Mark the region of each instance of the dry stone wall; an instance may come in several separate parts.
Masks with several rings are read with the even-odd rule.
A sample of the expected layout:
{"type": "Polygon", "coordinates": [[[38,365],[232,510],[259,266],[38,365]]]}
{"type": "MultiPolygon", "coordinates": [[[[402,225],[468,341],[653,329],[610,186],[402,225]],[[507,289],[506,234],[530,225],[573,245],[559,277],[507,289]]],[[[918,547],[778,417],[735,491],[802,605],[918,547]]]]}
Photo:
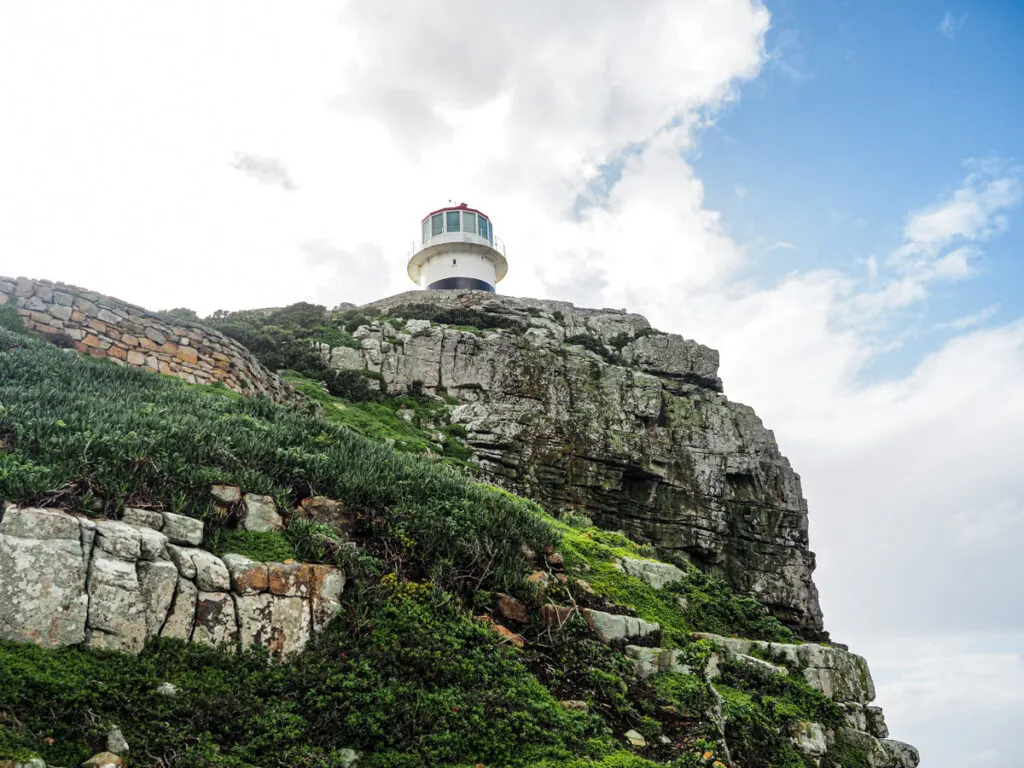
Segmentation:
{"type": "Polygon", "coordinates": [[[280,657],[297,651],[338,612],[345,583],[345,572],[331,566],[295,563],[260,563],[238,555],[217,556],[198,547],[203,537],[203,522],[182,515],[127,508],[122,520],[92,520],[57,510],[5,506],[0,517],[0,637],[50,647],[81,644],[137,654],[149,638],[160,636],[213,644],[261,645],[280,657]]]}
{"type": "Polygon", "coordinates": [[[221,383],[240,394],[249,395],[262,394],[278,400],[286,399],[289,390],[278,376],[264,367],[244,346],[213,329],[164,317],[137,306],[75,286],[21,277],[15,279],[0,276],[0,305],[9,304],[16,308],[27,328],[55,340],[68,339],[80,353],[111,360],[118,364],[144,368],[176,376],[190,383],[221,383]]]}

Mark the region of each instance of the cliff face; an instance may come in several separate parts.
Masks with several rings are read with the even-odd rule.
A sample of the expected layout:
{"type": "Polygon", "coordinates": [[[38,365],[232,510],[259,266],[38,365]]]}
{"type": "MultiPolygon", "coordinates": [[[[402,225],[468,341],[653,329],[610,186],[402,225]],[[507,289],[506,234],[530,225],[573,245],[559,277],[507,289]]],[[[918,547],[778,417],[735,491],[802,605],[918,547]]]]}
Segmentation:
{"type": "Polygon", "coordinates": [[[421,389],[446,396],[452,404],[451,421],[464,425],[475,460],[494,483],[538,500],[551,510],[571,510],[591,516],[602,527],[625,530],[634,539],[652,542],[663,550],[682,552],[700,567],[723,574],[736,589],[765,603],[778,617],[808,638],[823,637],[822,617],[813,580],[814,556],[808,549],[807,508],[797,475],[779,451],[774,438],[750,408],[727,400],[717,375],[718,353],[683,337],[654,331],[644,317],[622,311],[579,309],[568,303],[511,298],[478,292],[420,291],[396,296],[368,305],[390,317],[416,318],[403,323],[377,318],[355,332],[363,347],[323,349],[332,368],[378,371],[389,394],[421,389]]]}

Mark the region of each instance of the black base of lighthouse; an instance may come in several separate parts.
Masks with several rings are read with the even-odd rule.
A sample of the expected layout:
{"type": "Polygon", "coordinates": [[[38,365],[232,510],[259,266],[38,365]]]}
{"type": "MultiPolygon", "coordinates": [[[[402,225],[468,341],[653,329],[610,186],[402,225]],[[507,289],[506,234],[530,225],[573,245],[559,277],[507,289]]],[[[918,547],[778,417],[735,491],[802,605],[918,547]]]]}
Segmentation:
{"type": "Polygon", "coordinates": [[[477,290],[495,293],[496,291],[495,287],[489,283],[479,279],[464,277],[451,277],[436,281],[428,285],[426,289],[435,290],[477,290]]]}

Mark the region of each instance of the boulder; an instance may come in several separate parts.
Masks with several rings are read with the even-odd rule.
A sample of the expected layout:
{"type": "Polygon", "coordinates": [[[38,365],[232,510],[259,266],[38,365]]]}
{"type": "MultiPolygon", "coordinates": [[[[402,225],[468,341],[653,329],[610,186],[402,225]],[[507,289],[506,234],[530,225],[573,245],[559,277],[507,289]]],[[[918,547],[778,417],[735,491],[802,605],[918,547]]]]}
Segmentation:
{"type": "Polygon", "coordinates": [[[270,587],[267,564],[254,561],[241,555],[228,553],[224,555],[222,560],[228,571],[230,578],[231,589],[235,594],[244,595],[264,592],[270,587]]]}
{"type": "Polygon", "coordinates": [[[242,523],[245,530],[255,532],[278,531],[284,529],[284,520],[278,512],[273,497],[251,494],[244,495],[245,514],[242,523]]]}
{"type": "Polygon", "coordinates": [[[177,545],[192,546],[198,546],[202,543],[204,534],[204,525],[202,521],[183,515],[167,512],[162,513],[164,522],[161,530],[167,537],[170,542],[177,545]]]}
{"type": "Polygon", "coordinates": [[[163,515],[158,511],[136,508],[125,508],[122,517],[122,522],[138,527],[145,527],[159,531],[163,525],[163,515]]]}
{"type": "Polygon", "coordinates": [[[140,593],[144,608],[147,638],[158,635],[166,620],[174,597],[178,580],[178,571],[171,561],[160,560],[158,561],[140,561],[136,567],[140,593]]]}
{"type": "MultiPolygon", "coordinates": [[[[135,563],[127,561],[101,550],[97,547],[91,562],[87,586],[89,599],[86,642],[90,647],[119,650],[135,654],[141,651],[148,634],[146,606],[141,590],[135,563]]],[[[108,540],[113,548],[123,549],[123,540],[115,544],[112,536],[108,540]]],[[[98,543],[103,539],[98,535],[98,543]]]]}
{"type": "Polygon", "coordinates": [[[232,504],[241,500],[241,490],[236,486],[217,484],[213,484],[210,490],[211,494],[216,501],[226,504],[232,504]]]}
{"type": "Polygon", "coordinates": [[[647,560],[642,560],[634,558],[622,558],[617,561],[618,568],[631,576],[641,580],[655,589],[661,589],[670,584],[684,580],[686,576],[685,572],[671,564],[647,560]]]}
{"type": "Polygon", "coordinates": [[[612,614],[585,608],[580,612],[596,636],[603,642],[608,643],[646,637],[660,631],[660,625],[635,617],[612,614]]]}

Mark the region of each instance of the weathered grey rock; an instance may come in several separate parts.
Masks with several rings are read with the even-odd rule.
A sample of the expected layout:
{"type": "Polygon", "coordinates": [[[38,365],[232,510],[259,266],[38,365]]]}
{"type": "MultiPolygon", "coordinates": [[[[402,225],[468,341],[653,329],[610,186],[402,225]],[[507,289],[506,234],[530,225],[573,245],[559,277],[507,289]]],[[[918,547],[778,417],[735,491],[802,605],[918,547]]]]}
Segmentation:
{"type": "Polygon", "coordinates": [[[894,740],[882,739],[880,743],[887,754],[888,758],[888,762],[885,768],[917,768],[920,762],[920,758],[918,750],[914,747],[908,744],[894,740]]]}
{"type": "Polygon", "coordinates": [[[200,591],[211,592],[225,592],[229,590],[231,585],[228,569],[220,558],[204,550],[196,550],[191,553],[193,563],[196,569],[195,583],[200,591]]]}
{"type": "Polygon", "coordinates": [[[828,745],[825,728],[820,723],[800,721],[793,724],[791,728],[790,737],[794,745],[800,752],[813,760],[816,764],[820,764],[820,759],[827,753],[828,745]]]}
{"type": "Polygon", "coordinates": [[[137,508],[125,508],[122,517],[122,522],[138,527],[147,527],[159,531],[163,525],[163,517],[161,513],[157,511],[137,508]]]}
{"type": "Polygon", "coordinates": [[[231,594],[224,592],[215,592],[199,591],[196,612],[195,624],[192,635],[192,641],[215,645],[238,642],[238,623],[236,617],[234,603],[231,594]]]}
{"type": "Polygon", "coordinates": [[[682,570],[672,564],[633,558],[621,558],[617,563],[618,567],[626,573],[643,581],[655,589],[661,589],[671,584],[684,580],[687,576],[682,570]]]}
{"type": "Polygon", "coordinates": [[[308,641],[311,631],[311,618],[307,602],[299,598],[264,594],[236,595],[235,600],[239,621],[239,635],[243,645],[264,645],[275,655],[284,656],[301,650],[308,641]]]}
{"type": "Polygon", "coordinates": [[[174,597],[178,578],[178,572],[174,564],[166,560],[157,561],[139,561],[136,567],[140,592],[145,611],[146,637],[152,637],[158,635],[166,620],[174,597]]]}
{"type": "Polygon", "coordinates": [[[220,484],[213,484],[210,489],[212,497],[221,503],[230,504],[237,502],[241,499],[241,494],[240,487],[220,484]]]}
{"type": "Polygon", "coordinates": [[[755,597],[808,639],[823,637],[821,614],[813,581],[814,557],[808,548],[807,508],[797,476],[779,451],[773,436],[750,409],[724,398],[717,374],[718,353],[683,337],[655,332],[642,317],[612,310],[584,310],[570,304],[456,291],[417,291],[376,302],[370,306],[397,315],[416,304],[480,312],[482,326],[518,325],[517,329],[473,333],[422,321],[399,332],[384,320],[371,321],[356,332],[362,348],[331,354],[326,361],[336,369],[363,369],[381,373],[387,392],[406,393],[414,386],[458,398],[450,419],[466,428],[474,460],[491,482],[534,498],[551,509],[584,508],[597,524],[687,555],[696,566],[723,574],[738,591],[755,597]],[[582,334],[605,346],[603,356],[570,341],[582,334]]]}
{"type": "Polygon", "coordinates": [[[119,756],[108,751],[97,754],[85,761],[81,764],[82,768],[123,768],[126,764],[125,760],[119,756]]]}
{"type": "Polygon", "coordinates": [[[758,649],[769,654],[781,655],[801,668],[804,677],[810,685],[837,702],[853,702],[864,706],[874,699],[875,690],[866,661],[860,656],[834,647],[808,643],[800,644],[786,644],[728,638],[708,633],[695,633],[694,637],[707,639],[722,648],[730,656],[749,656],[752,649],[758,649]]]}
{"type": "Polygon", "coordinates": [[[85,638],[88,603],[86,588],[90,547],[83,544],[82,528],[76,518],[60,512],[7,506],[0,522],[0,637],[50,647],[81,643],[85,638]]]}
{"type": "Polygon", "coordinates": [[[196,568],[191,556],[198,550],[190,547],[183,547],[169,543],[166,548],[167,554],[182,576],[189,579],[194,579],[196,576],[196,568]]]}
{"type": "Polygon", "coordinates": [[[346,582],[345,572],[337,568],[325,565],[311,565],[309,583],[309,603],[311,618],[311,627],[314,632],[320,632],[341,609],[341,598],[346,582]]]}
{"type": "Polygon", "coordinates": [[[168,512],[162,512],[164,523],[161,530],[173,544],[191,546],[198,546],[203,542],[204,526],[202,521],[182,515],[168,512]]]}
{"type": "Polygon", "coordinates": [[[647,743],[644,737],[637,731],[631,729],[624,734],[625,740],[632,746],[638,748],[646,747],[647,743]]]}
{"type": "Polygon", "coordinates": [[[246,531],[261,532],[283,530],[285,522],[278,512],[276,505],[272,497],[252,494],[245,494],[244,501],[246,512],[242,524],[246,531]]]}
{"type": "Polygon", "coordinates": [[[189,640],[192,636],[194,626],[198,596],[198,590],[193,582],[179,576],[174,596],[164,624],[160,631],[160,636],[184,640],[189,640]]]}
{"type": "Polygon", "coordinates": [[[644,637],[660,630],[660,626],[656,623],[651,623],[636,617],[617,615],[591,609],[583,608],[580,612],[598,639],[607,643],[644,637]]]}
{"type": "Polygon", "coordinates": [[[119,755],[123,756],[130,753],[130,748],[123,734],[118,726],[113,726],[107,734],[107,751],[119,755]]]}
{"type": "MultiPolygon", "coordinates": [[[[97,547],[90,564],[88,583],[89,606],[87,624],[86,643],[93,647],[137,653],[143,648],[147,634],[146,611],[134,562],[127,561],[97,547]]],[[[111,547],[121,549],[124,544],[124,538],[108,537],[111,547]]],[[[97,536],[97,544],[102,540],[102,536],[97,536]]]]}
{"type": "Polygon", "coordinates": [[[119,521],[109,520],[100,520],[95,523],[96,537],[95,546],[114,557],[133,562],[141,557],[141,537],[139,528],[119,521]]]}

